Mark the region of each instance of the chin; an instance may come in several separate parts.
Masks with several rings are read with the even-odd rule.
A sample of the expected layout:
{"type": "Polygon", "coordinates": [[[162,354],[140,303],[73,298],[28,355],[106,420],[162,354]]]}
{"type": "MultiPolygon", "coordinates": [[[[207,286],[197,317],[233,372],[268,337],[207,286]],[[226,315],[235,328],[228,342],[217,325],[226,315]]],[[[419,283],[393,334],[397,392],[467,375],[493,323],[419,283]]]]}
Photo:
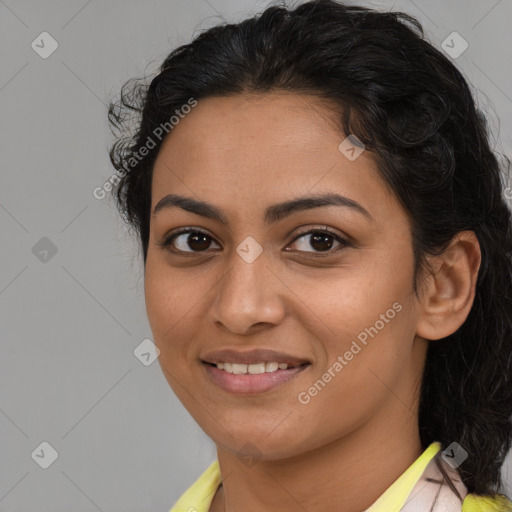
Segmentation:
{"type": "Polygon", "coordinates": [[[219,448],[230,452],[238,457],[242,460],[248,459],[253,461],[264,460],[276,460],[287,459],[298,455],[307,450],[300,446],[300,440],[283,431],[278,435],[272,431],[269,436],[267,431],[256,430],[248,426],[247,431],[242,428],[237,428],[234,432],[231,428],[232,437],[223,431],[220,438],[211,437],[219,448]]]}

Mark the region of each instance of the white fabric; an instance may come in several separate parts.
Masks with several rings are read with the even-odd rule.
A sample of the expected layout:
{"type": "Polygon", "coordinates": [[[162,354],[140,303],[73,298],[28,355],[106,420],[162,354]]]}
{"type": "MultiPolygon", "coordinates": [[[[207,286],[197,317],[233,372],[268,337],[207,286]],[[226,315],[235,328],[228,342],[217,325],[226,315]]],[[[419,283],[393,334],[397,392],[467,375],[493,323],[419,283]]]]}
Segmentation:
{"type": "Polygon", "coordinates": [[[461,480],[459,474],[449,464],[444,461],[440,451],[429,463],[411,492],[405,504],[400,510],[400,512],[430,512],[431,508],[433,512],[461,512],[462,508],[462,503],[467,493],[467,488],[461,480]],[[446,471],[455,487],[462,497],[462,501],[458,498],[452,490],[444,480],[442,475],[436,464],[437,458],[446,471]],[[436,482],[427,481],[433,478],[436,482]]]}

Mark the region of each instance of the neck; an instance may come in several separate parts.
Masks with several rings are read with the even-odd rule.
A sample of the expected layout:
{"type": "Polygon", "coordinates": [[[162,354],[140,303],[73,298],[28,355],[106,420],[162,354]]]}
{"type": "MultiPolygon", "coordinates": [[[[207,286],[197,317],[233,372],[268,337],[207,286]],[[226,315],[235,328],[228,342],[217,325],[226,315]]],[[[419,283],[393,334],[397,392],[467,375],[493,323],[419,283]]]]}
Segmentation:
{"type": "Polygon", "coordinates": [[[249,467],[244,465],[236,455],[218,447],[217,452],[223,483],[213,500],[210,512],[229,512],[240,510],[247,512],[269,511],[294,512],[298,510],[316,511],[325,510],[341,510],[345,512],[361,512],[371,506],[385,491],[423,452],[419,436],[417,417],[394,394],[385,406],[366,423],[353,432],[319,448],[287,459],[273,460],[261,460],[249,467]]]}

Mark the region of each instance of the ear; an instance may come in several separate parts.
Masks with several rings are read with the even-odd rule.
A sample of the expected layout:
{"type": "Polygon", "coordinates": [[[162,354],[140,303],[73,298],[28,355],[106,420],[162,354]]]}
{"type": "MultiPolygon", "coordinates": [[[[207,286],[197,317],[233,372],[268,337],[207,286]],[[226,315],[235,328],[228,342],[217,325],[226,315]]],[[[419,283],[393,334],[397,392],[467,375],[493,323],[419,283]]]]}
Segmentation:
{"type": "Polygon", "coordinates": [[[465,321],[471,309],[474,300],[477,278],[481,260],[480,246],[476,234],[472,231],[462,231],[455,236],[448,247],[441,255],[427,257],[432,272],[425,276],[422,285],[422,290],[419,300],[419,310],[416,335],[428,340],[437,340],[448,336],[456,331],[465,321]]]}

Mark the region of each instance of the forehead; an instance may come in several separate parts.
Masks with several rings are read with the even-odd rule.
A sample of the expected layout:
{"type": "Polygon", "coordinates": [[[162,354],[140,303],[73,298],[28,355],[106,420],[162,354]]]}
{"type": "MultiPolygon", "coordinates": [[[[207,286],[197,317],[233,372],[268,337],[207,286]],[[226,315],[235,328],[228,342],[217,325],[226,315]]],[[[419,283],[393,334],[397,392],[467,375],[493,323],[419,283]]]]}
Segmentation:
{"type": "Polygon", "coordinates": [[[251,149],[256,152],[260,148],[265,148],[265,152],[259,152],[258,159],[264,159],[270,150],[277,152],[293,148],[294,152],[319,152],[330,142],[325,139],[325,144],[319,144],[329,131],[337,139],[341,137],[341,132],[335,128],[335,120],[339,117],[335,114],[334,105],[327,104],[314,96],[280,92],[276,93],[239,95],[224,97],[211,97],[199,100],[197,106],[179,122],[164,142],[163,146],[172,146],[174,151],[179,146],[183,149],[189,149],[192,144],[196,152],[188,157],[203,157],[207,153],[210,158],[232,158],[244,151],[245,156],[251,149]]]}
{"type": "Polygon", "coordinates": [[[368,152],[363,152],[356,160],[350,161],[338,148],[346,136],[339,128],[339,109],[323,100],[313,96],[291,93],[268,93],[206,98],[199,100],[197,106],[176,125],[161,146],[154,168],[152,187],[152,208],[165,195],[171,193],[193,196],[223,205],[252,204],[263,209],[266,204],[291,197],[327,191],[341,193],[363,204],[380,202],[383,207],[392,206],[388,190],[378,173],[373,158],[368,152]]]}

